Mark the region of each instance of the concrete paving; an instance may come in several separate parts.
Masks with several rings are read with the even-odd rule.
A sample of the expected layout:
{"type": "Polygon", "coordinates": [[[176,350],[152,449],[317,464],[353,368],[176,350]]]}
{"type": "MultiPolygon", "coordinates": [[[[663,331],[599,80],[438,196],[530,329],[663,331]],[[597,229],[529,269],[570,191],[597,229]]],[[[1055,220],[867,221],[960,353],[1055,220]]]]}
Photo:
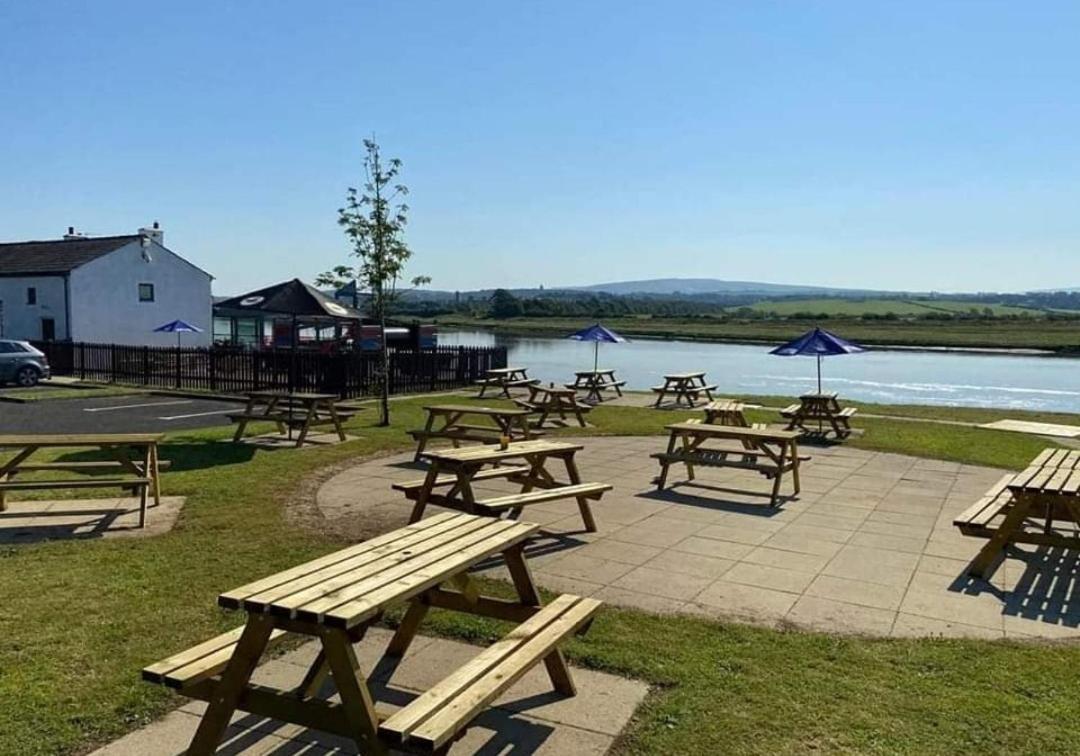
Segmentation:
{"type": "MultiPolygon", "coordinates": [[[[491,754],[516,753],[555,756],[605,754],[649,690],[644,683],[598,672],[573,668],[578,695],[570,699],[553,692],[543,665],[538,665],[506,692],[451,749],[450,754],[491,754]]],[[[390,632],[374,628],[356,648],[362,669],[374,681],[374,694],[379,707],[390,711],[404,705],[479,653],[478,647],[446,640],[418,637],[391,678],[388,671],[371,674],[390,637],[390,632]]],[[[235,715],[219,754],[301,754],[310,755],[356,753],[353,743],[342,737],[241,713],[235,715]]],[[[206,704],[194,700],[157,722],[130,734],[95,752],[96,756],[133,756],[183,754],[193,735],[206,704]]],[[[311,643],[259,667],[253,679],[258,683],[286,689],[299,683],[317,652],[317,644],[311,643]]],[[[323,697],[334,698],[331,685],[323,689],[323,697]]]]}
{"type": "MultiPolygon", "coordinates": [[[[1015,548],[988,581],[968,579],[963,570],[985,541],[961,535],[951,524],[954,517],[980,497],[1005,471],[842,447],[802,447],[813,458],[802,467],[802,494],[774,509],[768,506],[768,483],[755,472],[698,468],[697,482],[684,482],[681,469],[672,467],[670,491],[657,492],[652,482],[659,466],[648,455],[662,450],[666,439],[655,437],[586,437],[578,460],[584,480],[614,483],[615,488],[593,507],[601,532],[585,533],[574,501],[531,505],[522,518],[543,524],[546,532],[529,546],[529,560],[538,582],[553,590],[595,596],[608,602],[658,612],[677,612],[834,632],[881,636],[1080,637],[1080,583],[1076,554],[1034,545],[1015,548]]],[[[419,476],[409,453],[362,463],[325,482],[316,500],[329,525],[370,516],[392,528],[404,524],[410,507],[390,484],[419,476]]],[[[513,492],[505,481],[485,481],[477,490],[513,492]]],[[[492,564],[489,573],[503,576],[503,567],[492,564]]]]}
{"type": "Polygon", "coordinates": [[[139,499],[128,497],[88,499],[28,500],[8,501],[6,509],[0,513],[0,544],[24,544],[47,540],[136,537],[146,537],[164,534],[172,529],[185,502],[185,497],[163,496],[160,505],[155,506],[152,499],[148,505],[145,528],[138,528],[139,499]]]}

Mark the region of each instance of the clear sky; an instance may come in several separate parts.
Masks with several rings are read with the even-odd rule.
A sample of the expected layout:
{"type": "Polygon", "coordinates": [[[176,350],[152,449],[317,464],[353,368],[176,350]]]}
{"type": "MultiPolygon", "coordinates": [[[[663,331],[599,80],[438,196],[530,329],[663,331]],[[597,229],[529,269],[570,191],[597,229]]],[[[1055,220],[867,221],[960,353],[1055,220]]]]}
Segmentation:
{"type": "Polygon", "coordinates": [[[310,279],[348,254],[335,217],[346,187],[359,181],[361,138],[374,132],[388,154],[402,158],[413,216],[407,237],[417,256],[411,272],[430,274],[437,289],[575,284],[679,276],[901,289],[998,290],[1080,285],[1080,2],[1059,2],[604,2],[53,2],[0,3],[0,240],[58,237],[69,224],[93,234],[127,233],[157,218],[166,230],[166,245],[216,275],[216,294],[236,293],[294,276],[310,279]]]}

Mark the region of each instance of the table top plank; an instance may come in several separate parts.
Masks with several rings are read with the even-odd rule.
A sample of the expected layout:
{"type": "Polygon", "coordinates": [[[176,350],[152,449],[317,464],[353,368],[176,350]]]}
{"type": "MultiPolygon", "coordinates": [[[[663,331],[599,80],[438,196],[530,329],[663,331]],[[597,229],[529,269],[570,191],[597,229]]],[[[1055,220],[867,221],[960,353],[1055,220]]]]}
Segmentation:
{"type": "Polygon", "coordinates": [[[496,376],[510,375],[518,373],[525,373],[528,368],[520,367],[507,367],[505,368],[500,368],[488,369],[486,372],[487,375],[496,376]]]}
{"type": "Polygon", "coordinates": [[[665,380],[672,381],[683,381],[698,378],[704,378],[707,372],[702,371],[698,372],[691,372],[667,374],[664,375],[665,380]]]}
{"type": "Polygon", "coordinates": [[[575,375],[581,377],[592,377],[597,376],[612,375],[615,373],[615,369],[608,369],[603,369],[575,371],[575,375]]]}
{"type": "Polygon", "coordinates": [[[230,609],[239,609],[246,598],[289,582],[369,551],[394,543],[399,539],[414,533],[419,533],[469,516],[464,514],[446,512],[429,517],[419,522],[334,552],[244,585],[221,594],[218,600],[220,606],[230,609]]]}
{"type": "Polygon", "coordinates": [[[273,390],[267,390],[263,391],[255,391],[245,393],[249,398],[264,399],[290,399],[300,401],[321,401],[338,400],[338,395],[334,394],[307,392],[293,392],[273,390]]]}
{"type": "Polygon", "coordinates": [[[470,517],[435,534],[432,530],[388,546],[381,551],[364,554],[253,597],[245,601],[244,609],[266,611],[291,616],[301,607],[327,600],[332,604],[340,603],[337,597],[340,592],[363,593],[415,570],[418,561],[449,555],[471,543],[488,537],[491,521],[476,520],[470,517]]]}
{"type": "Polygon", "coordinates": [[[323,622],[334,627],[350,628],[374,616],[388,604],[413,597],[467,570],[474,565],[489,557],[524,541],[540,530],[540,524],[502,520],[491,520],[495,532],[487,539],[466,547],[438,562],[430,564],[410,574],[405,578],[384,586],[367,594],[323,612],[323,622]]]}
{"type": "Polygon", "coordinates": [[[61,446],[97,446],[121,444],[135,445],[156,443],[162,441],[165,437],[165,433],[131,433],[129,434],[6,434],[0,435],[0,446],[7,447],[46,446],[52,447],[61,446]]]}
{"type": "Polygon", "coordinates": [[[687,423],[683,422],[664,426],[671,433],[714,436],[720,438],[751,438],[765,440],[787,441],[800,439],[801,435],[798,431],[791,431],[775,429],[761,429],[746,427],[723,426],[700,423],[687,423]]]}
{"type": "Polygon", "coordinates": [[[444,405],[433,405],[425,406],[424,410],[428,412],[445,413],[456,413],[480,415],[495,417],[515,417],[526,416],[530,414],[527,410],[515,408],[497,408],[493,407],[451,404],[444,405]]]}
{"type": "Polygon", "coordinates": [[[476,463],[495,462],[534,454],[559,453],[583,450],[583,445],[579,443],[541,440],[525,440],[510,443],[505,450],[493,445],[472,446],[428,452],[424,455],[434,461],[456,464],[471,462],[476,463]]]}

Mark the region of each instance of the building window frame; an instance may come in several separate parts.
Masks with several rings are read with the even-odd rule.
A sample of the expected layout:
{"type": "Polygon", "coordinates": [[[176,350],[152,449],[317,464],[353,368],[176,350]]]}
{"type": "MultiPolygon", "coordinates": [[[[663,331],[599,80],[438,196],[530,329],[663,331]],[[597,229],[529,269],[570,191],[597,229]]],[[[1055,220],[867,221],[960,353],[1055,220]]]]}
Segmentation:
{"type": "Polygon", "coordinates": [[[37,290],[36,286],[29,286],[26,290],[26,302],[27,306],[37,306],[37,290]]]}
{"type": "Polygon", "coordinates": [[[137,294],[139,303],[154,303],[156,300],[155,284],[148,282],[140,282],[137,286],[137,294]]]}

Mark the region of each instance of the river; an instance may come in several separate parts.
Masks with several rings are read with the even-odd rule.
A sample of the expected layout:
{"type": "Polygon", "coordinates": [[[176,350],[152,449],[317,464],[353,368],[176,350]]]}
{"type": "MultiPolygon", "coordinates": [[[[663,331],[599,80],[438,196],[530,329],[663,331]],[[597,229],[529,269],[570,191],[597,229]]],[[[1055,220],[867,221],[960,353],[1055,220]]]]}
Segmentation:
{"type": "MultiPolygon", "coordinates": [[[[1006,408],[1049,411],[1080,412],[1080,359],[1024,355],[875,350],[863,354],[826,358],[823,366],[824,388],[848,398],[869,402],[1006,408]]],[[[614,368],[630,389],[645,389],[659,384],[664,373],[705,370],[709,382],[718,384],[720,393],[796,395],[816,387],[814,358],[773,356],[762,346],[681,341],[637,340],[623,344],[601,344],[600,366],[614,368]]],[[[439,333],[440,345],[508,346],[510,365],[529,367],[530,376],[559,383],[571,380],[575,370],[592,368],[593,345],[557,338],[512,336],[474,330],[448,330],[439,333]]]]}

